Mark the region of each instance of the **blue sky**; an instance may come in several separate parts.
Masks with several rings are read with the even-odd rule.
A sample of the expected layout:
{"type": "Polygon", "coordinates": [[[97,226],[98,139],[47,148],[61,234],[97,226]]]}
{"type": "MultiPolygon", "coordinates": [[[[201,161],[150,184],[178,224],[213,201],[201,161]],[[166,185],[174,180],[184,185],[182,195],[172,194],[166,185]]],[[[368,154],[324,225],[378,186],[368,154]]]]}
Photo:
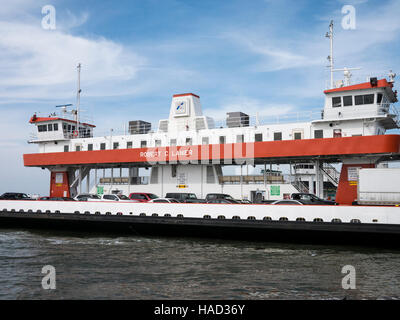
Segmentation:
{"type": "Polygon", "coordinates": [[[391,69],[400,74],[400,18],[400,1],[393,0],[375,1],[360,0],[356,1],[220,0],[165,0],[83,1],[15,0],[4,3],[0,9],[0,108],[2,112],[0,145],[4,153],[0,160],[2,181],[0,192],[12,190],[48,194],[49,173],[40,169],[23,167],[22,154],[36,152],[36,146],[26,144],[33,128],[27,123],[33,112],[52,113],[56,104],[75,103],[77,62],[82,62],[82,107],[97,126],[97,132],[108,132],[111,127],[118,132],[128,120],[142,119],[157,123],[158,119],[167,118],[172,94],[190,92],[200,95],[205,114],[221,120],[227,111],[244,111],[254,116],[257,111],[262,116],[322,109],[323,105],[323,91],[326,87],[329,41],[324,37],[331,19],[335,21],[335,63],[337,67],[363,67],[359,72],[353,72],[355,80],[372,75],[384,76],[391,69]],[[56,10],[56,30],[44,30],[41,26],[42,6],[52,4],[56,10]],[[341,12],[343,5],[353,5],[356,10],[356,30],[345,30],[340,26],[343,16],[341,12]]]}

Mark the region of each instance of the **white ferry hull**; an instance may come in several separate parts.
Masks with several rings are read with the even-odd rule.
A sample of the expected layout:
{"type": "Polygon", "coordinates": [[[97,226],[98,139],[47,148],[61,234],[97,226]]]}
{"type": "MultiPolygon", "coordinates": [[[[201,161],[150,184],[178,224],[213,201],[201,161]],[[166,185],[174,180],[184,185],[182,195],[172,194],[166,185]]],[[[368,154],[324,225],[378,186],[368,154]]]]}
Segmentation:
{"type": "Polygon", "coordinates": [[[163,235],[252,240],[272,240],[320,243],[327,242],[349,244],[355,243],[366,244],[382,244],[390,246],[397,246],[400,235],[400,224],[399,207],[345,206],[301,206],[279,205],[183,204],[168,204],[96,202],[20,201],[0,201],[0,227],[12,226],[34,228],[81,230],[96,231],[100,230],[115,231],[138,235],[163,235]]]}

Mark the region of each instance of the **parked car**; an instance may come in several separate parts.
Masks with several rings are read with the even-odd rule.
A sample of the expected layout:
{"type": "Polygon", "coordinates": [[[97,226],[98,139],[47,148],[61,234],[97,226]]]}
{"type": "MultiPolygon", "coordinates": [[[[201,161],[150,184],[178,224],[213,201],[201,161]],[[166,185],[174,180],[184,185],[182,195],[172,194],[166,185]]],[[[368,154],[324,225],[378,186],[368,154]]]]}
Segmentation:
{"type": "Polygon", "coordinates": [[[205,199],[206,199],[207,202],[210,203],[210,201],[215,200],[226,200],[230,202],[231,203],[240,203],[240,201],[238,200],[236,200],[231,196],[227,194],[217,193],[209,193],[211,194],[207,194],[205,199]]]}
{"type": "Polygon", "coordinates": [[[101,201],[101,197],[99,195],[95,194],[78,194],[74,199],[78,201],[101,201]]]}
{"type": "Polygon", "coordinates": [[[274,205],[302,205],[304,204],[299,201],[295,200],[283,199],[285,200],[278,200],[271,203],[269,204],[274,205]]]}
{"type": "Polygon", "coordinates": [[[68,197],[52,197],[47,196],[43,197],[40,197],[36,200],[43,201],[76,201],[75,199],[68,197]]]}
{"type": "Polygon", "coordinates": [[[252,204],[252,202],[250,200],[244,199],[239,201],[241,202],[239,203],[246,204],[252,204]]]}
{"type": "Polygon", "coordinates": [[[333,201],[321,199],[313,194],[307,193],[293,193],[292,192],[291,197],[292,200],[296,200],[302,203],[302,204],[313,205],[336,205],[337,203],[333,201]]]}
{"type": "Polygon", "coordinates": [[[6,193],[5,193],[0,196],[0,200],[34,200],[28,196],[28,195],[24,193],[8,192],[6,193]]]}
{"type": "Polygon", "coordinates": [[[222,204],[238,204],[239,202],[235,201],[237,200],[221,199],[212,199],[207,202],[207,203],[222,204]]]}
{"type": "Polygon", "coordinates": [[[101,198],[103,200],[108,201],[112,201],[129,202],[140,202],[137,200],[132,200],[127,197],[127,196],[119,194],[103,194],[101,198]]]}
{"type": "Polygon", "coordinates": [[[208,202],[204,199],[192,199],[184,201],[186,203],[206,203],[208,202]]]}
{"type": "Polygon", "coordinates": [[[186,203],[192,202],[196,202],[200,199],[197,199],[197,196],[193,193],[167,193],[165,197],[166,198],[173,198],[179,201],[180,202],[188,202],[186,203]]]}
{"type": "Polygon", "coordinates": [[[151,200],[159,198],[157,195],[150,193],[144,193],[136,192],[134,193],[130,193],[129,195],[129,199],[133,200],[137,200],[140,202],[148,202],[151,200]]]}
{"type": "Polygon", "coordinates": [[[157,199],[153,199],[147,202],[151,203],[180,203],[179,201],[173,198],[155,198],[157,199]]]}

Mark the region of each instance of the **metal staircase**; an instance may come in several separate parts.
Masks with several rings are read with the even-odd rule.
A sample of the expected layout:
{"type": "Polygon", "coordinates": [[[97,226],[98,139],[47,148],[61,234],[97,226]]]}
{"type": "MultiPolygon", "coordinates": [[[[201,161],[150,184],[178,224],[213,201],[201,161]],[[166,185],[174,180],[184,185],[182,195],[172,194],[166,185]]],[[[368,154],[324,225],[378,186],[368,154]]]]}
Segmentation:
{"type": "Polygon", "coordinates": [[[320,168],[324,176],[336,187],[338,186],[340,176],[340,172],[337,171],[335,167],[328,163],[324,163],[320,168]]]}
{"type": "Polygon", "coordinates": [[[309,193],[309,189],[301,180],[297,179],[295,179],[291,184],[301,193],[309,193]]]}

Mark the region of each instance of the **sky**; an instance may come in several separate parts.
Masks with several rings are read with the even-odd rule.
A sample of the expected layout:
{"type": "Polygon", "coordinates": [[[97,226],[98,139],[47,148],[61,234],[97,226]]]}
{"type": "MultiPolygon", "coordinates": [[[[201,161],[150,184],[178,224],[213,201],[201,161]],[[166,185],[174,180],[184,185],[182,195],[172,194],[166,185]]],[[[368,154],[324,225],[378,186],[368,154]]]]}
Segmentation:
{"type": "MultiPolygon", "coordinates": [[[[97,126],[95,134],[121,131],[128,121],[140,119],[155,123],[168,117],[170,102],[173,94],[191,92],[200,95],[204,114],[222,121],[228,111],[243,111],[251,115],[258,113],[261,117],[299,113],[323,109],[324,93],[329,77],[328,69],[329,41],[325,36],[330,20],[334,21],[334,59],[336,68],[359,67],[363,69],[354,72],[353,82],[364,81],[367,76],[385,77],[390,70],[400,73],[400,0],[332,0],[326,1],[294,0],[196,0],[79,0],[5,0],[0,7],[0,80],[0,146],[2,153],[0,160],[0,193],[14,191],[47,195],[49,191],[49,171],[38,168],[24,168],[22,157],[23,153],[35,153],[38,146],[26,143],[34,129],[28,122],[32,114],[47,115],[55,111],[55,106],[76,102],[76,65],[81,62],[81,106],[84,116],[97,126]],[[355,7],[355,29],[343,28],[342,21],[348,16],[341,11],[346,4],[355,7]],[[43,28],[42,21],[48,13],[41,10],[48,4],[55,8],[55,29],[43,28]]],[[[339,73],[334,77],[343,79],[339,73]]]]}

